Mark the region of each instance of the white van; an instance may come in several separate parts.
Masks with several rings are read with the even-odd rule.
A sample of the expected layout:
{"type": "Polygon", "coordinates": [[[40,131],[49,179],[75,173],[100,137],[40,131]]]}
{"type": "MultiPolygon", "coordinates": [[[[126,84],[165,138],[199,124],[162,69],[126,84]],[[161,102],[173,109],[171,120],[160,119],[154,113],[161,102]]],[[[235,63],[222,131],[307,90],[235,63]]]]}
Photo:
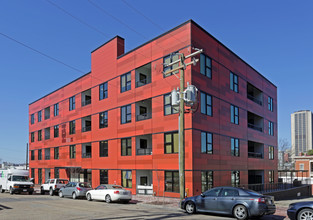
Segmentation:
{"type": "Polygon", "coordinates": [[[27,192],[29,193],[27,194],[33,194],[34,190],[34,185],[29,179],[29,172],[28,170],[10,169],[0,169],[0,192],[2,193],[9,190],[10,194],[16,193],[27,192]]]}

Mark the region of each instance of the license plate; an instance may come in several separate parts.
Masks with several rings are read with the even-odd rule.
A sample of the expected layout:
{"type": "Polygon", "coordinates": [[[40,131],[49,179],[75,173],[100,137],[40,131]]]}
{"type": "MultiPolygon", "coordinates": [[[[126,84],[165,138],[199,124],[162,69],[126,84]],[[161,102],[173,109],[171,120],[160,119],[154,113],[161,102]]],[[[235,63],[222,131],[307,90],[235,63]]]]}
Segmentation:
{"type": "Polygon", "coordinates": [[[22,191],[26,192],[28,190],[25,189],[22,191]]]}

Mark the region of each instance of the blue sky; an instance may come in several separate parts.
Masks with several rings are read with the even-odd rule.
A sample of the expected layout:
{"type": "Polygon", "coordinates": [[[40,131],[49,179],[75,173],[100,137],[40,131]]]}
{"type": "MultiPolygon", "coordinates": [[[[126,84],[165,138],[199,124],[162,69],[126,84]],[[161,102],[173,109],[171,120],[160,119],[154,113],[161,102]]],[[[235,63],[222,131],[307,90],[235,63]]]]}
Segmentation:
{"type": "Polygon", "coordinates": [[[275,1],[224,0],[214,1],[205,0],[201,1],[174,1],[118,0],[114,1],[86,0],[69,0],[65,1],[57,0],[35,0],[31,1],[17,0],[0,1],[0,56],[1,78],[0,94],[2,94],[0,108],[0,158],[5,161],[18,162],[24,162],[26,145],[28,141],[28,104],[86,73],[90,71],[90,52],[117,34],[126,39],[126,52],[188,20],[192,19],[223,43],[272,82],[278,87],[278,138],[287,138],[290,142],[290,114],[295,111],[303,109],[313,110],[312,92],[313,72],[313,1],[306,0],[298,1],[279,0],[275,1]],[[72,67],[70,68],[35,52],[8,38],[12,38],[30,47],[64,63],[72,67]],[[145,18],[140,13],[149,18],[154,24],[145,18]],[[129,4],[138,11],[130,9],[129,4]],[[59,8],[65,9],[66,13],[59,8]]]}

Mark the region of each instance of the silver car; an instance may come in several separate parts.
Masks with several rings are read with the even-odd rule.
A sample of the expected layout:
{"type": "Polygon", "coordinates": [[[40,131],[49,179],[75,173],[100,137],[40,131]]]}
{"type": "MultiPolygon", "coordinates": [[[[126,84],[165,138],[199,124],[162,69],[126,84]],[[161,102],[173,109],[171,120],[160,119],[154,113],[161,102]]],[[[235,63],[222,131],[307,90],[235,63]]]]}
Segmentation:
{"type": "Polygon", "coordinates": [[[132,196],[131,191],[125,189],[121,186],[117,185],[101,184],[103,185],[100,185],[93,190],[88,191],[86,196],[88,201],[95,200],[102,200],[107,202],[108,203],[112,202],[113,201],[120,201],[124,203],[128,203],[131,200],[132,196]]]}
{"type": "Polygon", "coordinates": [[[92,189],[90,184],[85,182],[70,182],[67,184],[59,190],[59,196],[60,198],[65,197],[71,197],[74,199],[79,198],[77,197],[86,198],[86,193],[90,190],[92,189]]]}

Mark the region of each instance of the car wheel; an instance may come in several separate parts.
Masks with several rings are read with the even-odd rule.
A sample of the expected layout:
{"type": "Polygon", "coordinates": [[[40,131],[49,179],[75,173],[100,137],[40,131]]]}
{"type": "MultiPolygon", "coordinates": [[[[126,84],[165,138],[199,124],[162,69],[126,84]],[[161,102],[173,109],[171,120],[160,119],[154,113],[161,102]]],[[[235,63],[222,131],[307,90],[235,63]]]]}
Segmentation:
{"type": "Polygon", "coordinates": [[[62,191],[59,191],[59,197],[62,198],[64,197],[62,191]]]}
{"type": "Polygon", "coordinates": [[[40,192],[41,195],[44,195],[45,193],[44,189],[41,187],[40,192]]]}
{"type": "Polygon", "coordinates": [[[53,196],[54,192],[52,188],[50,188],[49,193],[50,196],[53,196]]]}
{"type": "Polygon", "coordinates": [[[72,198],[75,200],[77,198],[77,194],[75,192],[72,194],[72,198]]]}
{"type": "Polygon", "coordinates": [[[0,192],[3,193],[6,191],[2,189],[2,186],[0,186],[0,192]]]}
{"type": "Polygon", "coordinates": [[[86,196],[88,201],[92,201],[92,198],[90,193],[89,192],[86,196]]]}
{"type": "Polygon", "coordinates": [[[33,191],[28,192],[29,195],[32,195],[33,193],[33,191]]]}
{"type": "Polygon", "coordinates": [[[106,195],[105,199],[106,203],[111,203],[112,199],[111,201],[111,196],[110,195],[106,195]]]}
{"type": "Polygon", "coordinates": [[[313,219],[313,210],[311,209],[306,208],[306,209],[301,210],[298,214],[297,219],[298,220],[302,220],[313,219]]]}
{"type": "Polygon", "coordinates": [[[248,218],[248,213],[246,207],[242,205],[238,205],[234,208],[233,213],[234,217],[240,220],[244,220],[248,218]]]}
{"type": "Polygon", "coordinates": [[[12,196],[14,192],[13,191],[13,190],[11,186],[9,191],[12,196]]]}
{"type": "Polygon", "coordinates": [[[192,202],[187,202],[186,207],[185,205],[185,209],[188,214],[192,214],[195,213],[196,209],[195,204],[192,202]]]}

